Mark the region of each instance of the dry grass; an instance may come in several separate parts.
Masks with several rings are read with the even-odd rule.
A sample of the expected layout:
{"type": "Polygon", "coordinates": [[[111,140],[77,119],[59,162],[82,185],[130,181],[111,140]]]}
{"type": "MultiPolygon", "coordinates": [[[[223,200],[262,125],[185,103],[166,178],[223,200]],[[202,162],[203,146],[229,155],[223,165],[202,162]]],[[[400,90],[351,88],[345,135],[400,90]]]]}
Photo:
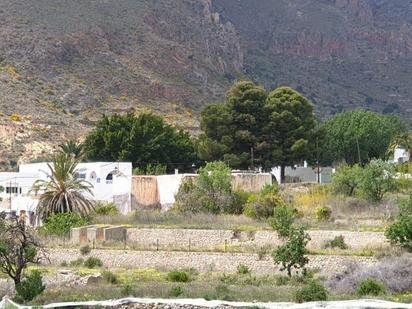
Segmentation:
{"type": "Polygon", "coordinates": [[[390,293],[399,293],[412,291],[412,254],[405,254],[401,256],[394,256],[383,259],[377,265],[366,267],[354,264],[349,265],[344,273],[338,274],[328,281],[327,285],[331,291],[336,294],[350,294],[354,292],[362,281],[368,278],[374,278],[384,283],[390,293]]]}
{"type": "Polygon", "coordinates": [[[198,298],[228,300],[245,301],[251,302],[256,300],[264,302],[270,302],[291,301],[293,297],[293,292],[303,284],[298,280],[289,280],[283,284],[278,284],[283,280],[279,280],[280,276],[271,275],[257,276],[250,274],[235,274],[227,275],[215,273],[199,274],[192,270],[188,270],[190,280],[186,283],[178,283],[167,281],[167,273],[155,270],[111,270],[118,280],[116,284],[106,284],[94,287],[73,287],[69,289],[48,289],[31,304],[35,305],[56,302],[79,301],[95,300],[116,299],[129,296],[149,298],[174,298],[170,291],[177,286],[181,287],[182,294],[177,297],[182,298],[198,298]]]}
{"type": "Polygon", "coordinates": [[[310,228],[317,229],[353,230],[360,231],[365,230],[374,231],[382,231],[386,225],[392,221],[398,210],[397,203],[398,195],[390,195],[382,202],[378,204],[374,204],[362,199],[358,198],[332,194],[328,185],[313,185],[302,187],[301,191],[297,190],[294,194],[288,194],[291,203],[296,207],[301,215],[299,221],[310,228]],[[331,220],[324,222],[318,222],[316,219],[316,209],[319,207],[329,207],[332,211],[332,216],[331,220]]]}
{"type": "Polygon", "coordinates": [[[130,227],[163,228],[203,229],[245,230],[250,231],[268,228],[270,227],[266,222],[256,220],[240,215],[218,215],[202,213],[195,214],[189,213],[183,213],[172,211],[164,212],[149,210],[140,210],[130,215],[108,216],[102,216],[94,218],[93,223],[96,224],[122,225],[130,227]]]}

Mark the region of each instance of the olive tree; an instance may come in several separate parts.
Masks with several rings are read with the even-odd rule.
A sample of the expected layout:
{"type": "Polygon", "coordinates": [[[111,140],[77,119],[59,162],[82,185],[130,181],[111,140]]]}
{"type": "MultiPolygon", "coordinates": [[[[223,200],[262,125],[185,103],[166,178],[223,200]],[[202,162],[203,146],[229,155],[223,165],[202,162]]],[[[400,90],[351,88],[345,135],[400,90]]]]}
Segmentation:
{"type": "Polygon", "coordinates": [[[31,263],[39,263],[41,258],[44,253],[42,246],[36,237],[33,229],[25,225],[25,223],[17,218],[13,219],[7,219],[5,213],[0,213],[0,272],[4,273],[13,280],[16,288],[20,285],[24,269],[31,263]]]}
{"type": "Polygon", "coordinates": [[[288,239],[285,244],[280,246],[272,252],[272,256],[274,260],[275,264],[281,264],[282,266],[281,271],[286,270],[289,277],[292,277],[292,269],[301,269],[305,270],[305,266],[309,261],[307,254],[308,252],[306,248],[307,243],[310,241],[310,237],[302,227],[293,229],[289,233],[288,239]]]}

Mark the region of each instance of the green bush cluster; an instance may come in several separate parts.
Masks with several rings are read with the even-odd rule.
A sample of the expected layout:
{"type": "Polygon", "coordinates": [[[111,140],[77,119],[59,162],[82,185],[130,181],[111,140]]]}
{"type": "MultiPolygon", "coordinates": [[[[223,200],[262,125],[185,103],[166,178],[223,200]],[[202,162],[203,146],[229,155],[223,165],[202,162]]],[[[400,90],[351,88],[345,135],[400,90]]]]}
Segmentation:
{"type": "Polygon", "coordinates": [[[176,196],[176,200],[173,209],[178,211],[198,213],[203,212],[217,214],[233,214],[238,215],[243,214],[249,217],[257,219],[266,219],[273,216],[274,208],[285,204],[279,193],[279,189],[277,185],[265,185],[258,194],[251,194],[239,189],[233,190],[232,185],[230,168],[224,162],[211,162],[199,170],[199,177],[195,180],[191,178],[187,179],[182,183],[176,196]]]}
{"type": "Polygon", "coordinates": [[[402,247],[411,252],[412,252],[412,195],[407,199],[401,201],[399,207],[400,211],[398,216],[395,222],[388,227],[385,232],[385,235],[390,242],[395,245],[402,247]]]}
{"type": "Polygon", "coordinates": [[[239,274],[250,274],[251,272],[251,271],[248,266],[243,264],[239,264],[237,268],[238,275],[239,274]]]}
{"type": "Polygon", "coordinates": [[[110,284],[116,284],[118,283],[118,279],[116,275],[113,272],[106,270],[102,272],[102,276],[105,282],[109,283],[110,284]]]}
{"type": "Polygon", "coordinates": [[[273,217],[268,220],[268,222],[274,230],[278,232],[281,237],[285,237],[289,236],[290,232],[293,227],[293,224],[297,216],[297,212],[296,209],[290,206],[283,204],[274,208],[274,212],[273,217]]]}
{"type": "Polygon", "coordinates": [[[381,282],[373,278],[368,278],[360,283],[357,289],[357,294],[360,296],[368,296],[366,295],[378,296],[384,294],[386,290],[385,285],[381,282]]]}
{"type": "Polygon", "coordinates": [[[91,249],[89,245],[84,245],[86,246],[82,246],[81,245],[80,250],[81,255],[87,255],[91,253],[91,249]]]}
{"type": "Polygon", "coordinates": [[[94,257],[90,257],[84,261],[84,266],[91,269],[101,267],[103,266],[103,262],[98,258],[94,257]]]}
{"type": "Polygon", "coordinates": [[[379,159],[380,160],[373,160],[368,164],[363,167],[357,165],[351,166],[345,166],[338,168],[337,172],[333,175],[332,182],[332,186],[337,194],[338,193],[350,196],[356,196],[361,197],[373,202],[378,202],[382,200],[386,193],[397,191],[397,181],[394,177],[395,173],[395,169],[394,165],[379,159]]]}
{"type": "Polygon", "coordinates": [[[178,297],[183,294],[183,288],[180,286],[175,286],[171,288],[169,292],[169,296],[172,297],[178,297]]]}
{"type": "Polygon", "coordinates": [[[23,279],[20,283],[16,285],[16,295],[15,300],[18,302],[28,302],[32,300],[42,293],[45,289],[42,280],[42,276],[40,272],[36,270],[34,270],[23,278],[23,279]]]}
{"type": "Polygon", "coordinates": [[[119,214],[119,211],[115,203],[108,203],[98,202],[95,207],[95,213],[96,215],[105,216],[115,216],[119,214]]]}
{"type": "Polygon", "coordinates": [[[326,301],[328,297],[328,293],[326,289],[323,285],[318,282],[314,280],[311,280],[307,285],[302,288],[297,290],[294,297],[296,302],[301,303],[305,302],[318,301],[326,301]]]}
{"type": "Polygon", "coordinates": [[[316,219],[319,221],[328,221],[330,220],[332,215],[332,209],[326,206],[320,206],[316,208],[315,213],[316,219]]]}
{"type": "Polygon", "coordinates": [[[345,242],[344,236],[342,235],[338,235],[340,236],[337,236],[333,239],[329,241],[326,242],[325,247],[326,248],[338,248],[343,250],[348,249],[348,245],[345,242]]]}
{"type": "Polygon", "coordinates": [[[79,267],[83,266],[84,262],[84,259],[83,258],[79,258],[75,260],[74,260],[69,263],[70,267],[79,267]]]}
{"type": "Polygon", "coordinates": [[[87,225],[89,223],[89,219],[81,216],[75,213],[58,213],[49,215],[41,228],[41,232],[45,235],[50,236],[57,236],[61,237],[69,235],[72,228],[83,226],[87,225]]]}
{"type": "MultiPolygon", "coordinates": [[[[94,268],[101,267],[103,266],[103,262],[98,258],[92,257],[87,258],[89,259],[84,260],[83,258],[79,258],[75,260],[74,260],[69,263],[70,267],[79,267],[84,266],[91,269],[94,268]]],[[[67,266],[67,262],[63,262],[66,264],[67,266]]]]}
{"type": "Polygon", "coordinates": [[[285,203],[279,193],[279,188],[276,183],[272,185],[265,185],[257,195],[254,194],[250,195],[248,199],[244,209],[243,214],[249,217],[259,219],[266,219],[272,217],[274,213],[274,210],[278,207],[284,206],[285,203]]]}
{"type": "Polygon", "coordinates": [[[176,270],[168,273],[167,277],[169,281],[174,282],[188,282],[189,280],[189,275],[187,272],[183,271],[180,271],[176,270]]]}

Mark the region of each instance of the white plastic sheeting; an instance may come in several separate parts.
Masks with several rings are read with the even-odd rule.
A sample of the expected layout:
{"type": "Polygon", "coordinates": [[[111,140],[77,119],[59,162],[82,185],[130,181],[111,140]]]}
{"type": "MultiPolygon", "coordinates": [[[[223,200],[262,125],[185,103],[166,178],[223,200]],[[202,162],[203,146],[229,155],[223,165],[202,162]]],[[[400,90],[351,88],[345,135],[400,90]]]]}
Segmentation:
{"type": "MultiPolygon", "coordinates": [[[[337,309],[345,308],[350,309],[376,308],[379,309],[407,309],[412,308],[412,304],[403,304],[377,300],[358,300],[348,301],[326,302],[314,302],[301,304],[287,303],[254,303],[236,302],[214,301],[207,301],[203,299],[152,299],[130,298],[124,298],[126,299],[103,301],[73,302],[49,304],[41,307],[44,308],[80,307],[84,306],[93,307],[97,306],[111,307],[129,304],[158,304],[199,306],[209,308],[213,308],[224,305],[234,307],[255,307],[273,309],[278,308],[301,309],[312,309],[316,308],[337,309]]],[[[0,309],[9,309],[13,307],[20,309],[31,308],[33,307],[19,305],[4,297],[0,304],[0,309]]]]}

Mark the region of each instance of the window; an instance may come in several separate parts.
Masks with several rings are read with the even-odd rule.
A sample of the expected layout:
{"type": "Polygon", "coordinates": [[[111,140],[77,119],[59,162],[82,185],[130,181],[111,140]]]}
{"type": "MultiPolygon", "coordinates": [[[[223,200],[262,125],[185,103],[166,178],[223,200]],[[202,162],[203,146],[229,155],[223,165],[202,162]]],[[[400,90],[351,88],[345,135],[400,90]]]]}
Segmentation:
{"type": "Polygon", "coordinates": [[[113,173],[109,173],[106,178],[106,184],[112,184],[113,182],[113,173]]]}
{"type": "Polygon", "coordinates": [[[84,173],[76,173],[75,176],[78,180],[79,179],[85,180],[86,178],[86,174],[84,173]]]}
{"type": "Polygon", "coordinates": [[[15,194],[20,193],[21,195],[22,189],[18,187],[12,187],[8,186],[10,187],[6,187],[6,193],[9,194],[15,194]]]}

